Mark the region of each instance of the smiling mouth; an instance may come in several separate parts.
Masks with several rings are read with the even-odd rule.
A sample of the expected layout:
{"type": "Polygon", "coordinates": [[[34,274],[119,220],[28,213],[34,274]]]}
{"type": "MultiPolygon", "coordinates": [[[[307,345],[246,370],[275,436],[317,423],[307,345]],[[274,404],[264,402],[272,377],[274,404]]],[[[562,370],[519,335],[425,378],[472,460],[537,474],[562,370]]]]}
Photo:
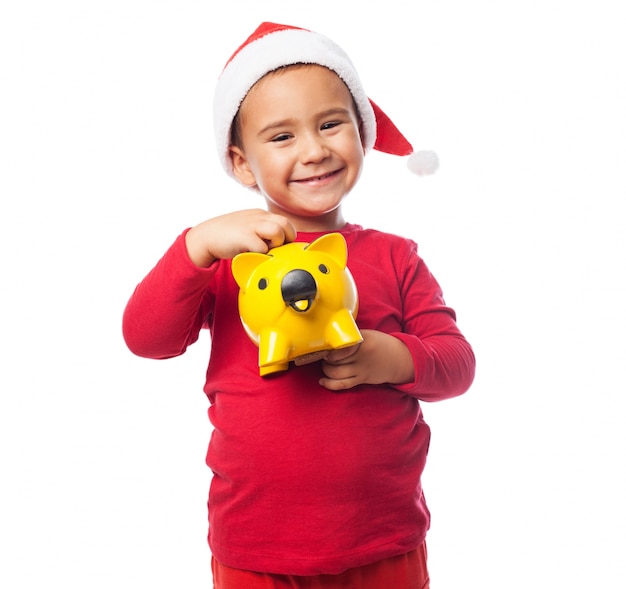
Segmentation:
{"type": "Polygon", "coordinates": [[[301,183],[318,182],[324,180],[333,176],[337,174],[339,170],[337,170],[318,176],[310,177],[297,180],[295,181],[301,183]]]}

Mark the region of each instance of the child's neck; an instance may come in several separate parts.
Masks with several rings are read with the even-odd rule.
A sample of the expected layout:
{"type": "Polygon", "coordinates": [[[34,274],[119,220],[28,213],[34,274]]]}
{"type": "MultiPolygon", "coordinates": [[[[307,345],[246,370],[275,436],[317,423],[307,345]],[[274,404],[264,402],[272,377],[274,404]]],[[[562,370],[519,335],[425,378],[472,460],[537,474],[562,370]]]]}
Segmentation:
{"type": "MultiPolygon", "coordinates": [[[[325,215],[312,217],[292,215],[286,215],[293,224],[298,232],[313,233],[321,233],[337,231],[343,228],[346,223],[340,208],[330,212],[325,215]]],[[[284,214],[277,211],[271,211],[280,214],[284,214]]]]}
{"type": "Polygon", "coordinates": [[[338,231],[344,227],[346,223],[342,216],[330,222],[328,219],[316,218],[315,219],[309,218],[294,220],[293,221],[297,231],[310,233],[338,231]]]}

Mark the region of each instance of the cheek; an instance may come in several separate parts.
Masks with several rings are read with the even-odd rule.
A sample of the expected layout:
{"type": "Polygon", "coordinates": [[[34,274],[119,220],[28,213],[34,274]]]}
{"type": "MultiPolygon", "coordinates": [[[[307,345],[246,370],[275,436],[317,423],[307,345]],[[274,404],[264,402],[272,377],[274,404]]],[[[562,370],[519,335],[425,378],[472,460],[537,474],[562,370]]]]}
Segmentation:
{"type": "Polygon", "coordinates": [[[365,152],[363,147],[359,144],[355,144],[351,152],[351,160],[354,166],[359,169],[359,175],[364,163],[365,152]]]}
{"type": "Polygon", "coordinates": [[[344,153],[349,156],[351,160],[357,162],[362,160],[365,154],[365,147],[363,143],[362,138],[357,129],[355,128],[353,133],[345,137],[344,153]]]}
{"type": "Polygon", "coordinates": [[[279,187],[284,184],[288,176],[283,167],[279,166],[274,158],[265,159],[260,157],[254,163],[252,170],[257,185],[264,194],[269,194],[276,193],[279,187]]]}
{"type": "Polygon", "coordinates": [[[266,182],[272,182],[272,180],[280,180],[289,174],[291,167],[291,161],[286,153],[279,153],[276,151],[259,154],[254,163],[254,170],[258,177],[263,177],[266,182]]]}

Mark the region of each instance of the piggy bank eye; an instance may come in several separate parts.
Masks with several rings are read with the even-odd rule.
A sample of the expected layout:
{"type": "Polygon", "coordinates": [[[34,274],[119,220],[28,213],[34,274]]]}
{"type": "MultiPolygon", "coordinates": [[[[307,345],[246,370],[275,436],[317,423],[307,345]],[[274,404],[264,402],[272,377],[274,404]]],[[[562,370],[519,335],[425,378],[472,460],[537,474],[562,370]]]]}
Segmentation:
{"type": "Polygon", "coordinates": [[[329,272],[329,270],[327,266],[323,264],[319,264],[318,268],[322,274],[328,274],[329,272]]]}
{"type": "Polygon", "coordinates": [[[268,284],[268,282],[266,278],[261,278],[258,282],[258,288],[261,290],[263,290],[267,288],[268,284]]]}

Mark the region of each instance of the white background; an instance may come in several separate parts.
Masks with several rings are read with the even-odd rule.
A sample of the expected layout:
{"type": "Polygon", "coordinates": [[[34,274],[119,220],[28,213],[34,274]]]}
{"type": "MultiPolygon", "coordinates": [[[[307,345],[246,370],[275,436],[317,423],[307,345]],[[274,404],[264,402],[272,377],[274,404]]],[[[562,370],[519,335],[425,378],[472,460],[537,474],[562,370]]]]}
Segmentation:
{"type": "Polygon", "coordinates": [[[0,249],[2,274],[0,404],[0,586],[10,589],[59,586],[67,588],[210,587],[205,513],[209,474],[203,460],[210,433],[202,384],[210,342],[205,336],[181,358],[160,362],[135,358],[124,348],[120,328],[122,310],[134,287],[183,228],[225,211],[263,204],[224,175],[218,165],[212,137],[211,105],[214,83],[229,55],[264,19],[302,26],[327,34],[349,52],[369,92],[418,148],[435,149],[441,158],[441,171],[429,178],[412,177],[400,158],[371,153],[362,181],[346,203],[348,220],[413,237],[441,285],[478,357],[478,374],[472,390],[459,399],[423,407],[434,435],[424,483],[434,517],[428,544],[433,588],[601,587],[609,589],[626,587],[624,385],[626,132],[626,40],[619,0],[465,1],[428,0],[346,3],[336,2],[167,0],[15,1],[0,7],[0,249]]]}

